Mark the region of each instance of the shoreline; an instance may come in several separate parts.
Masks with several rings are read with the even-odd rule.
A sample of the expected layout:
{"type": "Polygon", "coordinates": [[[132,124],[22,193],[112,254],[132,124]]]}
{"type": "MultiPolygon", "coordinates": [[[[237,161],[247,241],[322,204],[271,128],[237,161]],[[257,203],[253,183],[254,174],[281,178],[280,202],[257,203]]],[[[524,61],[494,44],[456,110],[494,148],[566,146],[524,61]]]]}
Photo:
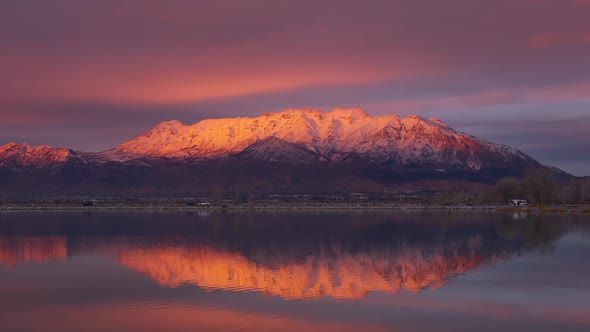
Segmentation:
{"type": "Polygon", "coordinates": [[[121,203],[102,203],[89,206],[72,203],[0,203],[0,211],[140,211],[144,210],[155,211],[179,211],[196,212],[219,211],[265,211],[280,210],[284,211],[305,210],[360,210],[364,211],[375,210],[405,210],[409,211],[432,210],[457,211],[476,211],[474,210],[505,212],[523,212],[532,213],[539,212],[590,213],[590,206],[586,205],[576,206],[562,206],[556,205],[541,207],[536,206],[522,207],[515,207],[493,204],[467,205],[459,204],[451,205],[411,204],[389,203],[311,203],[304,202],[290,203],[254,203],[212,204],[208,206],[188,206],[184,204],[165,202],[155,202],[135,204],[121,203]]]}

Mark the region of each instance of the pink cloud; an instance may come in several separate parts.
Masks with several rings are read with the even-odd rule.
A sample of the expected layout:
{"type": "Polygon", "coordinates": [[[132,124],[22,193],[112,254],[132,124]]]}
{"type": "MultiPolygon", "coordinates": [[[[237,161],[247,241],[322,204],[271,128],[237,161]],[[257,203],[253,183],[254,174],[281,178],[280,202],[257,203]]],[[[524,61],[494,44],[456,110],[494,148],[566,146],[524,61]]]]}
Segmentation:
{"type": "Polygon", "coordinates": [[[532,91],[527,94],[526,99],[530,101],[537,101],[552,102],[556,101],[579,100],[583,99],[585,100],[590,99],[590,81],[580,83],[560,86],[548,88],[532,91]]]}
{"type": "Polygon", "coordinates": [[[430,110],[449,110],[468,107],[474,108],[505,104],[513,104],[522,100],[524,93],[521,89],[498,89],[496,90],[486,91],[469,94],[435,98],[423,98],[389,102],[368,104],[367,108],[372,109],[387,110],[387,112],[404,113],[402,114],[413,113],[419,113],[430,110]]]}
{"type": "Polygon", "coordinates": [[[549,48],[564,45],[590,44],[590,33],[580,34],[551,33],[542,33],[534,36],[530,39],[529,43],[531,47],[536,48],[549,48]]]}
{"type": "MultiPolygon", "coordinates": [[[[342,37],[336,38],[320,29],[311,28],[305,31],[270,33],[258,40],[212,46],[201,49],[187,47],[184,51],[170,50],[128,54],[106,51],[96,55],[81,53],[63,54],[59,52],[47,54],[42,58],[24,52],[0,58],[0,69],[5,79],[0,81],[0,99],[90,101],[139,104],[169,104],[193,102],[265,93],[274,93],[318,86],[340,86],[390,81],[410,80],[420,77],[428,77],[447,70],[444,66],[434,62],[430,55],[410,50],[401,50],[377,52],[371,48],[363,48],[365,41],[360,34],[352,41],[342,37]],[[331,44],[328,50],[323,49],[326,40],[331,39],[331,44]]],[[[390,25],[370,28],[371,33],[391,29],[390,25]]]]}
{"type": "Polygon", "coordinates": [[[399,113],[405,114],[432,111],[451,110],[463,108],[475,108],[492,106],[497,105],[510,105],[522,103],[559,102],[577,100],[590,100],[590,81],[578,83],[538,89],[529,87],[525,87],[506,89],[498,89],[445,97],[412,99],[379,103],[375,103],[367,104],[367,108],[399,113]]]}

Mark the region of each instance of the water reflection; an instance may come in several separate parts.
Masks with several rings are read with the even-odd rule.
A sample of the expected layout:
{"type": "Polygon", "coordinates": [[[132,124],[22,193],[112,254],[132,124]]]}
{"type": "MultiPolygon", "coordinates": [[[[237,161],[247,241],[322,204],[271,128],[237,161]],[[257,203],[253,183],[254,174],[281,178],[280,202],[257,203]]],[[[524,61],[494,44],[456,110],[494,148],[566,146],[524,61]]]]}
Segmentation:
{"type": "Polygon", "coordinates": [[[18,265],[32,263],[39,263],[66,258],[67,254],[66,238],[62,237],[0,237],[0,266],[4,265],[8,267],[14,267],[18,265]]]}
{"type": "Polygon", "coordinates": [[[26,331],[170,331],[218,330],[289,331],[472,331],[524,330],[547,331],[587,331],[590,290],[586,277],[590,272],[586,262],[590,249],[587,218],[579,217],[521,215],[485,213],[352,213],[212,213],[207,215],[184,213],[28,213],[0,214],[0,329],[26,331]]]}
{"type": "Polygon", "coordinates": [[[396,293],[402,290],[417,291],[427,288],[437,288],[443,286],[446,279],[473,269],[482,264],[491,263],[509,254],[501,249],[496,253],[481,251],[481,236],[472,236],[465,241],[430,246],[401,244],[397,247],[363,248],[354,252],[337,242],[321,244],[317,251],[300,260],[271,261],[273,257],[258,256],[260,262],[254,262],[240,252],[187,242],[162,248],[157,240],[123,249],[116,255],[118,261],[132,269],[142,272],[164,287],[175,287],[185,283],[208,289],[247,290],[258,290],[270,295],[277,295],[285,298],[306,299],[327,296],[335,298],[363,298],[369,290],[396,293]]]}
{"type": "Polygon", "coordinates": [[[324,215],[279,215],[267,214],[203,215],[181,214],[169,216],[165,224],[149,215],[138,214],[124,223],[117,223],[117,215],[101,220],[106,223],[98,225],[91,214],[84,223],[63,216],[56,222],[50,222],[40,229],[38,222],[25,218],[18,224],[0,228],[17,234],[0,236],[0,262],[10,267],[31,262],[43,262],[73,256],[96,253],[109,257],[126,267],[143,274],[165,288],[189,284],[208,290],[257,291],[288,299],[309,299],[327,296],[340,299],[362,299],[370,290],[393,294],[403,291],[415,292],[442,287],[451,278],[474,270],[483,265],[493,264],[535,248],[549,250],[564,231],[564,224],[523,216],[516,222],[511,216],[467,215],[463,222],[450,222],[439,214],[435,223],[425,222],[428,218],[411,214],[393,217],[381,214],[371,214],[360,217],[348,214],[324,215]],[[62,236],[40,236],[39,232],[62,233],[62,236]],[[142,227],[130,229],[129,224],[142,227]],[[38,233],[33,236],[21,234],[38,233]]]}

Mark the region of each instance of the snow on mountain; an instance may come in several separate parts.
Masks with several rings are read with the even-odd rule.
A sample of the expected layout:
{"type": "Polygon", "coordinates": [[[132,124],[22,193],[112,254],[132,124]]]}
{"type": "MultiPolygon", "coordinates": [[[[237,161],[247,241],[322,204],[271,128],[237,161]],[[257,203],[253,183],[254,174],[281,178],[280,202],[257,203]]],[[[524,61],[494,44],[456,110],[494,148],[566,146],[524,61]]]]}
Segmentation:
{"type": "MultiPolygon", "coordinates": [[[[185,125],[178,121],[167,121],[161,123],[142,135],[111,150],[110,154],[156,157],[210,159],[230,156],[244,151],[255,143],[270,138],[274,138],[303,147],[318,155],[320,159],[330,161],[337,160],[352,153],[377,163],[390,162],[401,164],[434,164],[458,166],[465,165],[472,169],[477,170],[489,163],[529,163],[534,161],[522,152],[506,146],[481,140],[473,136],[456,131],[437,118],[426,119],[415,114],[404,118],[397,115],[371,116],[361,109],[336,109],[330,112],[308,109],[290,109],[281,112],[267,114],[253,118],[245,117],[203,120],[192,125],[185,125]]],[[[274,150],[289,148],[293,150],[293,145],[281,145],[274,150]]],[[[283,150],[281,160],[288,153],[283,150]]]]}
{"type": "Polygon", "coordinates": [[[69,161],[77,160],[81,160],[77,153],[69,149],[61,148],[55,148],[47,145],[37,146],[33,146],[22,143],[16,143],[12,142],[2,146],[0,146],[0,166],[11,167],[45,167],[64,164],[69,161]]]}
{"type": "Polygon", "coordinates": [[[99,153],[88,153],[47,146],[34,147],[26,144],[10,143],[0,147],[0,166],[13,168],[34,167],[48,167],[73,162],[90,165],[105,165],[111,163],[144,166],[158,159],[203,160],[236,157],[255,160],[296,164],[312,164],[316,163],[361,165],[366,164],[429,165],[468,168],[473,170],[488,169],[521,169],[539,164],[524,153],[504,145],[491,143],[453,129],[440,120],[413,115],[403,118],[397,115],[370,116],[361,109],[336,109],[330,112],[308,109],[289,109],[252,118],[207,119],[188,126],[178,121],[162,122],[144,134],[110,150],[99,153]]]}
{"type": "Polygon", "coordinates": [[[412,188],[431,188],[431,181],[444,181],[462,186],[467,182],[490,184],[505,176],[520,176],[529,167],[541,166],[538,162],[519,151],[510,147],[485,141],[453,129],[440,120],[416,115],[401,117],[397,115],[370,116],[360,109],[337,109],[330,112],[304,109],[285,111],[249,118],[211,119],[188,125],[175,121],[163,122],[137,138],[106,151],[93,153],[43,146],[34,147],[26,144],[10,143],[0,147],[0,191],[37,194],[41,187],[44,193],[164,193],[213,192],[222,188],[248,188],[262,192],[317,192],[374,191],[412,183],[412,188]]]}

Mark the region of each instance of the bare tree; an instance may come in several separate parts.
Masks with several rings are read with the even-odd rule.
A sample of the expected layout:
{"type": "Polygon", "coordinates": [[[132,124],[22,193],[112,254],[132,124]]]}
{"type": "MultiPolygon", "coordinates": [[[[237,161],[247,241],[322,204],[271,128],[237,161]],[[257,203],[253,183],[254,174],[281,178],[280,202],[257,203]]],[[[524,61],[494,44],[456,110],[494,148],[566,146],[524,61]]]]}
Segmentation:
{"type": "Polygon", "coordinates": [[[553,170],[547,167],[540,167],[536,168],[530,168],[525,172],[524,185],[525,189],[534,201],[538,202],[542,207],[546,202],[550,201],[556,186],[553,170]]]}
{"type": "Polygon", "coordinates": [[[496,184],[496,188],[503,201],[506,201],[510,199],[519,198],[523,193],[522,186],[522,182],[520,179],[513,177],[506,177],[499,180],[496,184]]]}
{"type": "Polygon", "coordinates": [[[569,183],[565,185],[560,186],[559,191],[559,200],[564,204],[582,204],[582,199],[583,181],[580,179],[574,179],[569,183]]]}
{"type": "Polygon", "coordinates": [[[581,186],[580,199],[580,203],[583,204],[590,203],[590,178],[588,178],[584,180],[581,186]]]}

